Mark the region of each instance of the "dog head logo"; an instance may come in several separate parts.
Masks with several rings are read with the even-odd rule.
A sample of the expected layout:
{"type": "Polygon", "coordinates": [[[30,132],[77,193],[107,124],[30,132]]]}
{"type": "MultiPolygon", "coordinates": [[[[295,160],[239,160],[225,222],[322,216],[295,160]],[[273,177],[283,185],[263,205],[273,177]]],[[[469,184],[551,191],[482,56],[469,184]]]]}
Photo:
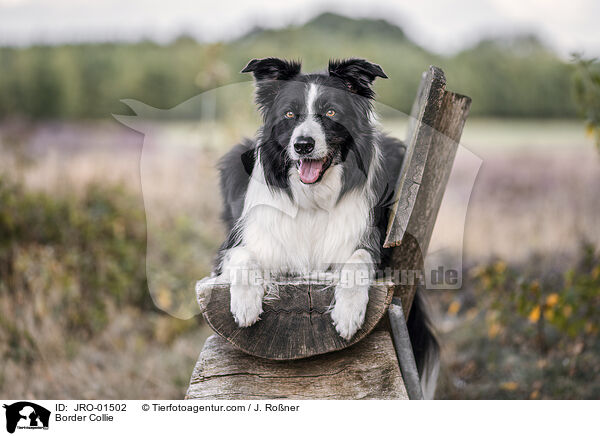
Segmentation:
{"type": "Polygon", "coordinates": [[[17,402],[10,405],[2,405],[6,410],[6,428],[9,433],[14,433],[16,429],[48,429],[50,416],[51,412],[45,408],[34,403],[22,401],[23,402],[17,402]]]}

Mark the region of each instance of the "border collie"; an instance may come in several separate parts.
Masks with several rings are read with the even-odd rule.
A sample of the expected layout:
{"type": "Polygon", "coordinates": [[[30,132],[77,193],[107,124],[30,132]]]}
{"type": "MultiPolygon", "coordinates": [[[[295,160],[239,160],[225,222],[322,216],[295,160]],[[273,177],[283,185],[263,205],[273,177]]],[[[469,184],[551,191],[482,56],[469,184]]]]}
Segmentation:
{"type": "MultiPolygon", "coordinates": [[[[266,271],[284,275],[311,275],[317,272],[335,273],[338,278],[335,291],[335,302],[330,313],[333,324],[341,337],[349,340],[363,324],[368,300],[369,284],[389,261],[391,252],[382,248],[397,180],[405,148],[401,142],[385,135],[378,128],[373,107],[374,92],[371,86],[376,77],[388,78],[381,67],[361,59],[331,60],[325,72],[302,74],[300,63],[273,58],[251,60],[241,73],[253,73],[256,86],[256,101],[264,122],[254,139],[247,139],[232,149],[220,162],[220,182],[224,204],[223,218],[230,233],[219,251],[214,273],[230,278],[231,312],[239,327],[250,326],[260,319],[266,283],[248,279],[248,272],[266,271]]],[[[421,378],[426,382],[425,395],[432,398],[435,385],[438,347],[425,313],[422,296],[417,296],[408,322],[421,378]]]]}

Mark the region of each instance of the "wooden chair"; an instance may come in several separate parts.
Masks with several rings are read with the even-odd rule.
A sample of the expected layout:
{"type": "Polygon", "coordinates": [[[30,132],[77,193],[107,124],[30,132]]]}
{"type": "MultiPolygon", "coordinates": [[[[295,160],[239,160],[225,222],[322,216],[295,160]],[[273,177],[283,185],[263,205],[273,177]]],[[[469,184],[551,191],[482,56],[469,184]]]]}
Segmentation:
{"type": "MultiPolygon", "coordinates": [[[[265,301],[260,322],[248,328],[238,328],[229,311],[228,285],[197,286],[198,298],[204,317],[217,334],[208,338],[201,352],[191,378],[186,398],[191,399],[421,399],[422,394],[406,323],[418,283],[397,281],[379,281],[371,286],[365,323],[349,342],[339,337],[327,312],[333,297],[333,286],[326,283],[288,282],[276,285],[278,298],[265,301]]],[[[390,219],[384,247],[393,247],[392,268],[398,271],[423,271],[423,263],[470,104],[470,98],[446,90],[446,80],[442,70],[432,66],[424,73],[412,111],[406,139],[407,149],[399,177],[395,205],[390,219]]]]}

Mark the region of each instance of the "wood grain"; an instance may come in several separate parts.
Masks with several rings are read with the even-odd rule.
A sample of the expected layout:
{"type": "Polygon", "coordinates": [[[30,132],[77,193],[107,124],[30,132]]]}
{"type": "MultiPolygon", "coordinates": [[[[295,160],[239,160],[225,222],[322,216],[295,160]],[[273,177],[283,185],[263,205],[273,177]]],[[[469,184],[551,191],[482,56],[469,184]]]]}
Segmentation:
{"type": "Polygon", "coordinates": [[[348,341],[340,337],[333,325],[329,311],[334,297],[334,286],[330,283],[295,282],[272,286],[269,293],[273,295],[263,301],[263,313],[260,320],[250,327],[242,328],[237,326],[230,311],[230,294],[228,285],[222,284],[198,290],[198,297],[204,317],[213,330],[237,348],[254,356],[278,360],[298,359],[343,349],[361,340],[374,328],[385,313],[391,301],[393,290],[391,283],[374,283],[369,290],[369,300],[363,325],[355,335],[348,341]]]}
{"type": "MultiPolygon", "coordinates": [[[[411,114],[407,151],[399,179],[395,205],[390,218],[384,247],[394,247],[392,257],[392,269],[403,272],[411,272],[411,277],[424,277],[423,263],[428,247],[462,132],[470,108],[471,98],[446,91],[446,81],[443,71],[436,67],[430,67],[423,77],[411,114]]],[[[395,294],[401,298],[406,317],[408,317],[417,287],[424,282],[422,280],[395,284],[395,294]]]]}
{"type": "Polygon", "coordinates": [[[265,399],[408,399],[389,332],[377,329],[366,338],[345,350],[300,360],[282,362],[258,358],[239,351],[221,337],[214,335],[208,338],[191,377],[186,399],[218,400],[265,399]]]}
{"type": "Polygon", "coordinates": [[[436,67],[431,67],[423,75],[411,112],[406,141],[407,147],[402,168],[399,175],[394,206],[390,218],[384,244],[385,248],[399,246],[408,227],[409,221],[415,206],[425,167],[434,131],[435,121],[442,102],[446,81],[443,71],[436,67]]]}

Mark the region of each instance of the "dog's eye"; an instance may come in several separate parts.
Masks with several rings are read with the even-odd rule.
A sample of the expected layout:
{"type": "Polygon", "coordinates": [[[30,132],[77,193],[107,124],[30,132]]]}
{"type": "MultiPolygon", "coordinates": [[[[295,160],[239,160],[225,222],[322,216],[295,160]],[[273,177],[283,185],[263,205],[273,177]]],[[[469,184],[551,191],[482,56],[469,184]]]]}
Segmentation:
{"type": "Polygon", "coordinates": [[[326,112],[326,116],[331,117],[332,117],[337,113],[332,109],[331,109],[326,112]]]}
{"type": "Polygon", "coordinates": [[[294,118],[295,116],[294,112],[290,111],[289,111],[285,113],[285,117],[289,119],[294,118]]]}

